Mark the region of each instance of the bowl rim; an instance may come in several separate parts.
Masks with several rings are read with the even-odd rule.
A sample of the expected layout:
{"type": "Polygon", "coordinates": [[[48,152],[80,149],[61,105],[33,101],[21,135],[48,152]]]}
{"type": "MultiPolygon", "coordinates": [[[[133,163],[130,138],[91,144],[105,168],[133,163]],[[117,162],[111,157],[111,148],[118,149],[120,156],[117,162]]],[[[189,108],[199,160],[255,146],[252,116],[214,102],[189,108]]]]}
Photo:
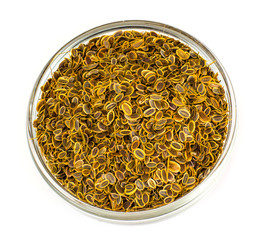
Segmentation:
{"type": "MultiPolygon", "coordinates": [[[[86,31],[69,41],[54,54],[41,71],[34,85],[29,101],[27,113],[26,127],[28,143],[32,157],[37,168],[42,176],[55,192],[71,204],[88,213],[101,218],[122,221],[130,221],[134,222],[134,220],[141,221],[160,218],[171,213],[179,212],[196,201],[201,198],[208,189],[217,174],[223,166],[223,162],[226,162],[227,155],[230,151],[233,142],[236,129],[237,113],[237,109],[235,95],[230,79],[222,65],[215,55],[201,42],[191,35],[179,29],[166,24],[163,24],[158,22],[142,20],[125,20],[104,24],[86,31]],[[121,212],[102,209],[83,202],[72,195],[60,185],[50,172],[46,165],[34,138],[33,116],[32,115],[36,93],[40,86],[41,81],[44,74],[57,57],[60,52],[70,49],[73,44],[78,45],[86,39],[91,39],[97,35],[101,35],[110,31],[135,29],[133,30],[141,29],[147,31],[153,31],[173,37],[180,36],[191,42],[203,50],[205,54],[215,61],[216,69],[220,72],[226,87],[226,97],[228,98],[229,108],[229,119],[230,117],[229,127],[223,151],[214,167],[205,179],[192,190],[177,200],[167,205],[152,209],[133,212],[121,212]]],[[[56,60],[60,62],[65,55],[56,60]]]]}

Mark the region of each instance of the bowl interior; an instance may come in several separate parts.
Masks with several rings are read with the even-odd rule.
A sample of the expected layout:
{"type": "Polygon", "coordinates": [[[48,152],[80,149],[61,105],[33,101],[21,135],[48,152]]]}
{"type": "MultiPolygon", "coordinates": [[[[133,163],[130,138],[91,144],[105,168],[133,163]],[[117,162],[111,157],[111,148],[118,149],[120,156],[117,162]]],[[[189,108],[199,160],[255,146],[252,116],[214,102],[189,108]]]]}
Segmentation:
{"type": "Polygon", "coordinates": [[[121,21],[100,26],[83,33],[70,41],[59,50],[50,60],[42,70],[34,86],[30,100],[28,109],[27,130],[28,140],[32,155],[36,165],[43,177],[52,188],[61,196],[66,200],[81,209],[89,213],[102,217],[119,220],[139,220],[156,217],[181,209],[195,200],[206,190],[213,180],[220,168],[224,160],[232,142],[236,123],[236,107],[235,98],[232,85],[227,74],[219,61],[210,50],[199,41],[190,35],[180,30],[170,26],[159,23],[146,21],[121,21]],[[37,117],[36,105],[41,95],[40,87],[51,77],[52,72],[56,71],[60,63],[65,57],[69,57],[70,50],[82,43],[86,43],[91,39],[103,35],[110,35],[119,30],[154,31],[158,33],[172,37],[191,47],[196,52],[205,59],[215,73],[218,73],[218,78],[225,89],[227,102],[229,106],[229,120],[227,136],[224,145],[223,152],[213,169],[207,177],[191,191],[174,202],[164,206],[154,209],[128,213],[111,211],[95,207],[81,201],[66,191],[51,174],[45,163],[45,157],[42,155],[36,139],[36,132],[33,126],[33,122],[37,117]]]}

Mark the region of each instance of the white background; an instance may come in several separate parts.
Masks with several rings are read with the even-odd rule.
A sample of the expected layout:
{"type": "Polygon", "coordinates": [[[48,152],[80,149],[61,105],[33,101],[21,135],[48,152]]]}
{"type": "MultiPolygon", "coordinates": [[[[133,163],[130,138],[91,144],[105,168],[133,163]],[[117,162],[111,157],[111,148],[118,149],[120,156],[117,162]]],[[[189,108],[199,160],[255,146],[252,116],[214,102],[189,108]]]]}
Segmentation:
{"type": "Polygon", "coordinates": [[[264,203],[263,190],[264,162],[263,151],[264,125],[263,121],[264,83],[264,26],[263,1],[251,0],[205,1],[201,0],[173,1],[122,0],[72,1],[34,1],[24,0],[22,1],[1,1],[0,10],[0,104],[0,137],[1,141],[0,184],[0,239],[119,239],[264,239],[263,226],[264,203]],[[167,219],[146,224],[137,224],[129,225],[105,222],[84,214],[58,196],[46,183],[42,178],[34,164],[28,148],[26,136],[26,114],[28,101],[35,81],[38,75],[51,56],[63,45],[77,35],[91,28],[110,22],[130,19],[139,19],[157,21],[177,27],[195,36],[211,49],[220,60],[229,74],[236,94],[238,109],[238,124],[236,137],[228,165],[212,190],[198,202],[183,212],[167,219]]]}

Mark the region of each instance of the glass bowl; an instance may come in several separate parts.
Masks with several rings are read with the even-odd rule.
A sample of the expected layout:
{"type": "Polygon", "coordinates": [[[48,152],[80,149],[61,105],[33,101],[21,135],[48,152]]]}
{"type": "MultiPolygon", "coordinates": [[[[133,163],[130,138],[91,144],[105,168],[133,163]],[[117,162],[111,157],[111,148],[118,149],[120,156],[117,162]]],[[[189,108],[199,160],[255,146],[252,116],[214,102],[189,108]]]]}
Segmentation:
{"type": "Polygon", "coordinates": [[[86,212],[103,218],[119,220],[142,220],[160,217],[169,213],[173,213],[178,212],[188,206],[203,195],[212,183],[223,167],[226,161],[229,150],[234,138],[236,123],[236,103],[233,89],[228,75],[219,61],[211,51],[197,39],[181,30],[161,23],[149,21],[133,20],[127,21],[120,21],[103,25],[87,31],[76,37],[62,47],[48,62],[41,72],[33,88],[28,107],[27,122],[27,134],[29,146],[36,165],[41,174],[48,184],[62,197],[73,205],[86,212]],[[58,67],[60,63],[67,55],[70,50],[82,43],[86,43],[91,39],[99,36],[112,34],[119,30],[154,31],[174,38],[191,47],[194,51],[199,53],[208,63],[213,63],[210,68],[216,73],[218,73],[218,77],[226,92],[226,99],[228,103],[229,111],[229,119],[228,130],[222,153],[216,164],[207,177],[192,190],[185,195],[173,202],[167,205],[153,209],[134,212],[120,212],[107,210],[95,207],[79,200],[64,189],[51,173],[45,163],[45,158],[41,152],[36,139],[36,132],[33,123],[37,116],[36,106],[41,95],[41,91],[40,87],[51,77],[51,71],[54,72],[58,67]]]}

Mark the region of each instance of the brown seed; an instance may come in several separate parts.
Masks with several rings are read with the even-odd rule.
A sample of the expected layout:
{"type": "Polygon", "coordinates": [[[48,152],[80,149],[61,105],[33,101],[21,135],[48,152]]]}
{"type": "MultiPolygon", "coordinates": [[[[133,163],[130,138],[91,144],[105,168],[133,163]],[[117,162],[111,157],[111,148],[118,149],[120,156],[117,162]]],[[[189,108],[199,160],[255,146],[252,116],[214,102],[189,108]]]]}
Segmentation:
{"type": "Polygon", "coordinates": [[[132,113],[132,110],[131,105],[125,102],[125,103],[122,104],[121,107],[124,113],[124,114],[129,115],[133,114],[132,113]]]}
{"type": "Polygon", "coordinates": [[[177,84],[175,88],[176,88],[176,90],[180,93],[184,93],[185,91],[183,87],[179,84],[177,84]]]}
{"type": "Polygon", "coordinates": [[[198,85],[197,92],[201,94],[204,92],[205,88],[203,83],[202,83],[198,85]]]}
{"type": "Polygon", "coordinates": [[[112,185],[116,182],[116,178],[115,177],[112,173],[108,172],[106,175],[106,179],[108,180],[111,185],[112,185]]]}
{"type": "Polygon", "coordinates": [[[117,171],[116,171],[115,175],[118,180],[121,181],[125,179],[125,177],[123,173],[119,170],[117,171]]]}
{"type": "Polygon", "coordinates": [[[172,197],[167,197],[164,199],[164,203],[167,204],[168,204],[174,201],[174,198],[172,197]]]}
{"type": "Polygon", "coordinates": [[[144,44],[144,40],[142,38],[141,40],[135,41],[135,42],[131,44],[131,47],[135,48],[139,48],[144,44]]]}
{"type": "Polygon", "coordinates": [[[115,114],[114,111],[109,111],[107,114],[107,120],[110,125],[114,120],[115,118],[115,114]]]}
{"type": "Polygon", "coordinates": [[[133,141],[133,142],[131,146],[131,149],[134,150],[138,148],[140,143],[138,140],[137,140],[133,141]]]}
{"type": "Polygon", "coordinates": [[[163,90],[165,86],[164,82],[162,81],[164,80],[160,80],[156,82],[155,87],[156,91],[159,92],[163,90]]]}
{"type": "Polygon", "coordinates": [[[157,101],[159,101],[163,99],[162,96],[156,94],[152,94],[151,96],[150,94],[150,99],[157,101]]]}
{"type": "Polygon", "coordinates": [[[99,149],[96,147],[94,147],[91,151],[91,155],[93,158],[97,156],[99,152],[99,149]]]}
{"type": "Polygon", "coordinates": [[[84,104],[83,107],[83,112],[86,114],[90,114],[90,110],[87,104],[84,104]]]}
{"type": "Polygon", "coordinates": [[[181,49],[178,49],[176,52],[176,54],[181,58],[179,59],[186,60],[190,57],[190,54],[186,52],[181,49]]]}
{"type": "Polygon", "coordinates": [[[149,117],[155,114],[156,110],[155,108],[150,108],[144,111],[144,115],[145,117],[149,117]]]}
{"type": "Polygon", "coordinates": [[[119,93],[114,99],[115,102],[121,102],[124,97],[124,94],[123,93],[119,93]]]}
{"type": "Polygon", "coordinates": [[[177,151],[173,148],[168,148],[167,151],[169,154],[170,155],[173,157],[176,157],[177,155],[177,151]]]}
{"type": "Polygon", "coordinates": [[[177,162],[171,161],[169,163],[169,170],[174,173],[176,173],[180,171],[180,166],[177,162]]]}
{"type": "Polygon", "coordinates": [[[178,111],[178,113],[181,117],[186,118],[190,118],[191,115],[189,111],[187,110],[189,109],[183,108],[179,108],[178,111]]]}
{"type": "Polygon", "coordinates": [[[177,98],[173,98],[172,101],[174,105],[175,103],[175,105],[180,107],[185,105],[184,104],[181,100],[182,99],[177,98]]]}
{"type": "Polygon", "coordinates": [[[162,169],[161,174],[161,178],[164,183],[167,183],[168,181],[168,174],[166,170],[164,169],[162,169]]]}
{"type": "Polygon", "coordinates": [[[141,149],[138,148],[134,150],[133,153],[135,157],[136,158],[140,160],[143,160],[145,157],[145,152],[141,149]]]}
{"type": "Polygon", "coordinates": [[[171,141],[171,147],[177,151],[180,151],[184,149],[184,148],[183,144],[182,144],[178,142],[173,141],[172,143],[171,141]]]}
{"type": "Polygon", "coordinates": [[[212,76],[203,76],[203,78],[202,76],[200,80],[202,83],[206,83],[210,82],[212,78],[210,77],[212,76]]]}
{"type": "Polygon", "coordinates": [[[141,191],[144,189],[144,185],[142,181],[139,179],[138,178],[135,182],[137,189],[141,191]]]}
{"type": "Polygon", "coordinates": [[[185,135],[183,131],[180,131],[179,134],[179,138],[181,142],[185,142],[186,140],[186,139],[185,135]]]}
{"type": "Polygon", "coordinates": [[[222,122],[224,118],[222,115],[214,115],[213,117],[212,115],[212,120],[215,122],[222,122]]]}
{"type": "Polygon", "coordinates": [[[172,183],[172,191],[176,192],[180,192],[182,188],[181,187],[178,183],[172,183]]]}
{"type": "Polygon", "coordinates": [[[106,188],[109,184],[109,181],[107,180],[105,180],[101,182],[98,186],[99,190],[100,189],[106,188]]]}
{"type": "Polygon", "coordinates": [[[203,122],[205,123],[210,121],[210,119],[204,112],[200,111],[199,114],[199,119],[203,122]]]}
{"type": "Polygon", "coordinates": [[[66,107],[64,106],[62,106],[59,110],[59,115],[64,115],[66,111],[66,107]]]}
{"type": "Polygon", "coordinates": [[[149,195],[145,192],[142,197],[142,198],[144,205],[148,204],[149,200],[149,195]]]}
{"type": "Polygon", "coordinates": [[[156,187],[156,183],[151,177],[148,181],[148,186],[153,189],[157,188],[156,187]]]}

